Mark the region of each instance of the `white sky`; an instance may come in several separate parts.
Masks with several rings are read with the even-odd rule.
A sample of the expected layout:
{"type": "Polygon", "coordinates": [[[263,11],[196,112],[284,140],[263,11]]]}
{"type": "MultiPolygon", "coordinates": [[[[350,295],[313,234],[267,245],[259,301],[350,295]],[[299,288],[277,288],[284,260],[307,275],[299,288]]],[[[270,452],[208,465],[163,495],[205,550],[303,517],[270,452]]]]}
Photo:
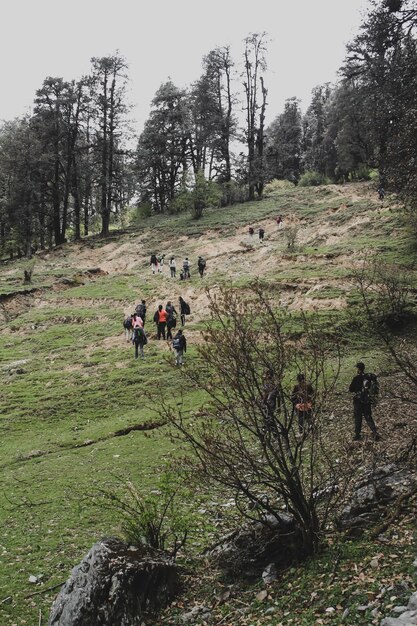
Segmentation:
{"type": "Polygon", "coordinates": [[[205,3],[198,0],[65,0],[0,0],[2,23],[0,35],[0,120],[8,120],[30,111],[35,93],[47,76],[61,76],[66,80],[77,79],[90,71],[90,57],[112,54],[118,49],[129,63],[130,89],[129,99],[134,106],[135,129],[140,132],[149,113],[151,101],[158,87],[170,77],[177,86],[184,88],[200,76],[202,56],[217,46],[230,45],[233,59],[240,63],[243,51],[243,39],[251,32],[267,32],[271,41],[268,46],[269,72],[266,81],[268,93],[267,125],[282,111],[285,99],[294,96],[301,98],[303,111],[308,106],[312,87],[325,82],[333,82],[344,57],[345,45],[358,31],[367,0],[211,0],[205,3]]]}

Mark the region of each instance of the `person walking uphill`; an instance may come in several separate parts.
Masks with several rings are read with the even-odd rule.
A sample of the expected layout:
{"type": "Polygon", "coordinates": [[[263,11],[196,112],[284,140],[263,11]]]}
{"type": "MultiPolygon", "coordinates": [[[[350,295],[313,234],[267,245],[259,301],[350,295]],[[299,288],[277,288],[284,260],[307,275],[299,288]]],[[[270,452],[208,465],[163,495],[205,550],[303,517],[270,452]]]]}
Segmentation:
{"type": "Polygon", "coordinates": [[[137,359],[140,351],[141,358],[145,358],[143,348],[147,343],[147,338],[143,327],[136,327],[133,331],[132,342],[135,347],[135,359],[137,359]]]}
{"type": "Polygon", "coordinates": [[[169,260],[170,275],[172,279],[176,277],[176,264],[175,257],[171,257],[169,260]]]}
{"type": "Polygon", "coordinates": [[[380,439],[376,426],[372,417],[372,396],[374,387],[377,391],[377,380],[375,374],[365,374],[365,366],[363,362],[356,363],[357,375],[353,378],[349,388],[349,392],[353,393],[353,412],[355,431],[354,440],[361,440],[362,421],[364,417],[376,441],[380,439]]]}
{"type": "Polygon", "coordinates": [[[183,330],[179,329],[173,340],[172,346],[175,352],[175,363],[178,367],[183,365],[183,356],[187,349],[187,344],[185,336],[183,334],[183,330]]]}
{"type": "Polygon", "coordinates": [[[185,316],[190,314],[190,308],[189,304],[185,302],[181,296],[179,297],[180,311],[181,325],[184,326],[185,324],[185,316]]]}
{"type": "Polygon", "coordinates": [[[177,312],[175,308],[169,300],[165,308],[167,315],[167,340],[171,339],[172,341],[172,329],[176,327],[176,320],[177,312]]]}
{"type": "Polygon", "coordinates": [[[155,274],[158,270],[158,260],[156,255],[154,254],[152,254],[150,258],[150,266],[153,274],[155,274]]]}
{"type": "Polygon", "coordinates": [[[200,277],[203,278],[204,272],[206,267],[206,263],[205,259],[201,256],[199,256],[198,259],[198,269],[200,277]]]}
{"type": "Polygon", "coordinates": [[[154,315],[154,321],[157,327],[157,338],[159,341],[162,337],[165,341],[166,337],[165,331],[167,320],[167,314],[166,310],[164,310],[162,305],[159,305],[157,310],[154,315]]]}

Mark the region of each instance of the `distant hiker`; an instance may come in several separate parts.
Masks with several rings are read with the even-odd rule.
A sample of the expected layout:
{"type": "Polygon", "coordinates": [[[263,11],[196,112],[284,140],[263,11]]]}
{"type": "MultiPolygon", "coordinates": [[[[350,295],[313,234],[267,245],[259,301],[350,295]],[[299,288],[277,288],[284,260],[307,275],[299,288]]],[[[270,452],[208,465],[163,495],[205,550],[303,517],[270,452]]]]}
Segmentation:
{"type": "Polygon", "coordinates": [[[201,256],[199,256],[198,259],[198,270],[201,278],[202,278],[206,267],[206,263],[205,259],[201,256]]]}
{"type": "Polygon", "coordinates": [[[291,399],[298,418],[299,433],[302,433],[304,429],[304,425],[306,420],[310,422],[312,417],[312,414],[314,390],[311,384],[306,382],[304,373],[299,373],[297,376],[297,383],[294,387],[292,392],[291,399]]]}
{"type": "Polygon", "coordinates": [[[147,309],[145,300],[142,300],[141,303],[136,306],[136,314],[142,319],[143,325],[144,326],[145,326],[147,309]]]}
{"type": "Polygon", "coordinates": [[[272,434],[277,437],[279,433],[278,432],[275,416],[277,411],[280,407],[279,388],[276,383],[275,378],[275,372],[271,369],[267,369],[264,374],[263,383],[262,404],[264,412],[264,420],[265,432],[272,434]]]}
{"type": "Polygon", "coordinates": [[[150,258],[150,266],[153,274],[155,274],[158,270],[158,260],[155,254],[152,254],[150,258]]]}
{"type": "Polygon", "coordinates": [[[183,356],[186,351],[187,347],[186,339],[181,329],[180,328],[174,337],[173,341],[172,346],[175,352],[175,363],[178,367],[183,365],[183,356]]]}
{"type": "Polygon", "coordinates": [[[383,201],[385,196],[385,191],[382,185],[380,186],[379,187],[377,191],[378,193],[379,200],[383,201]]]}
{"type": "Polygon", "coordinates": [[[132,323],[132,319],[133,315],[130,315],[124,319],[123,324],[124,329],[127,342],[131,341],[132,333],[132,327],[133,327],[132,323]]]}
{"type": "Polygon", "coordinates": [[[282,228],[283,224],[283,220],[281,215],[279,215],[278,217],[277,215],[276,221],[278,229],[282,228]]]}
{"type": "Polygon", "coordinates": [[[264,238],[265,230],[263,228],[259,228],[258,235],[259,233],[259,240],[263,242],[264,238]]]}
{"type": "Polygon", "coordinates": [[[165,332],[167,320],[167,312],[164,310],[162,305],[159,305],[157,310],[154,315],[154,321],[157,327],[157,340],[161,340],[161,335],[164,340],[166,339],[166,334],[165,332]]]}
{"type": "Polygon", "coordinates": [[[167,315],[167,340],[172,339],[172,329],[176,327],[176,320],[177,312],[174,306],[171,302],[172,301],[168,301],[166,306],[165,308],[167,315]]]}
{"type": "Polygon", "coordinates": [[[136,311],[132,316],[132,328],[134,329],[139,327],[143,328],[143,322],[142,318],[138,315],[137,316],[136,311]]]}
{"type": "Polygon", "coordinates": [[[135,347],[135,359],[139,358],[138,357],[138,353],[140,352],[141,358],[144,358],[143,346],[147,344],[147,338],[144,330],[142,327],[138,327],[133,330],[132,342],[135,347]]]}
{"type": "Polygon", "coordinates": [[[253,227],[249,227],[248,232],[249,237],[249,241],[252,241],[253,239],[254,233],[254,229],[253,227]]]}
{"type": "Polygon", "coordinates": [[[185,324],[185,316],[190,314],[190,308],[189,304],[185,302],[181,296],[179,297],[180,311],[181,325],[184,326],[185,324]]]}
{"type": "Polygon", "coordinates": [[[185,257],[184,261],[183,262],[183,269],[184,279],[190,278],[190,263],[188,257],[185,257]]]}
{"type": "Polygon", "coordinates": [[[164,265],[164,262],[165,254],[158,256],[158,272],[161,273],[164,265]]]}
{"type": "Polygon", "coordinates": [[[169,265],[171,278],[175,278],[176,276],[176,264],[175,257],[172,256],[169,260],[169,265]]]}
{"type": "Polygon", "coordinates": [[[365,418],[375,440],[380,439],[376,426],[372,417],[372,404],[374,397],[378,392],[378,383],[375,374],[365,373],[365,366],[363,362],[358,362],[355,367],[357,368],[357,375],[353,378],[349,388],[349,392],[353,393],[353,412],[355,431],[354,440],[361,440],[362,419],[365,418]]]}

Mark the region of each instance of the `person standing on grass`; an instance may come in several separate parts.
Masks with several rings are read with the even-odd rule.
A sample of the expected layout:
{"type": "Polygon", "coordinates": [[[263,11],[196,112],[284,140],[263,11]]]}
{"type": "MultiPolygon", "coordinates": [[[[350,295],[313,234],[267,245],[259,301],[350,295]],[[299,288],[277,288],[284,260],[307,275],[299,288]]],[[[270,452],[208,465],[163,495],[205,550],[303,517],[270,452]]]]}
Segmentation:
{"type": "Polygon", "coordinates": [[[184,261],[183,262],[183,269],[184,279],[190,278],[190,263],[188,257],[185,257],[184,261]]]}
{"type": "MultiPolygon", "coordinates": [[[[371,400],[369,390],[370,389],[371,375],[365,373],[365,366],[363,362],[356,363],[357,375],[353,378],[349,388],[349,392],[353,393],[353,412],[355,431],[354,441],[361,440],[362,421],[364,417],[376,441],[380,439],[372,414],[371,400]]],[[[373,375],[375,379],[377,378],[373,375]]]]}
{"type": "Polygon", "coordinates": [[[303,433],[306,420],[307,422],[311,422],[312,415],[314,390],[311,384],[306,382],[304,373],[299,373],[297,376],[297,383],[294,387],[292,393],[291,398],[294,408],[297,413],[298,420],[299,432],[303,433]]]}
{"type": "Polygon", "coordinates": [[[144,329],[141,327],[136,327],[133,331],[132,342],[135,347],[135,359],[137,359],[140,352],[141,358],[145,358],[143,348],[147,343],[147,338],[144,329]]]}
{"type": "Polygon", "coordinates": [[[180,313],[181,325],[184,326],[185,324],[185,316],[190,314],[190,308],[189,304],[185,302],[181,296],[179,298],[180,309],[180,313]]]}
{"type": "Polygon", "coordinates": [[[158,272],[161,273],[163,269],[164,263],[165,254],[163,254],[159,256],[158,261],[158,272]]]}
{"type": "Polygon", "coordinates": [[[265,233],[265,230],[261,227],[258,232],[259,236],[259,240],[262,242],[263,242],[265,233]]]}
{"type": "Polygon", "coordinates": [[[201,278],[203,278],[204,272],[206,267],[206,263],[205,259],[201,256],[199,256],[198,259],[198,270],[201,278]]]}
{"type": "Polygon", "coordinates": [[[186,339],[183,333],[182,329],[179,329],[173,340],[172,346],[175,352],[175,362],[176,366],[183,366],[183,356],[187,349],[187,344],[186,339]]]}
{"type": "Polygon", "coordinates": [[[252,242],[253,240],[254,233],[254,229],[253,227],[249,227],[248,231],[249,241],[252,242]]]}
{"type": "Polygon", "coordinates": [[[167,314],[166,310],[164,310],[162,305],[158,305],[158,309],[155,313],[154,318],[157,328],[157,340],[161,340],[161,335],[164,340],[166,339],[166,334],[165,332],[167,320],[167,314]]]}
{"type": "Polygon", "coordinates": [[[150,258],[150,266],[153,274],[155,274],[158,270],[158,260],[156,254],[152,254],[150,258]]]}
{"type": "Polygon", "coordinates": [[[133,326],[132,322],[133,314],[128,316],[124,319],[123,325],[125,332],[125,337],[128,343],[131,339],[132,335],[132,330],[133,326]]]}
{"type": "Polygon", "coordinates": [[[169,300],[165,308],[167,315],[167,340],[172,339],[172,329],[176,327],[176,318],[177,312],[175,308],[172,304],[169,300]]]}
{"type": "Polygon", "coordinates": [[[269,368],[264,372],[263,381],[262,406],[264,414],[264,429],[265,433],[272,434],[276,437],[278,437],[278,431],[275,414],[280,411],[280,405],[279,388],[275,380],[275,374],[273,369],[269,368]]]}
{"type": "Polygon", "coordinates": [[[169,261],[169,265],[171,278],[175,278],[176,276],[176,264],[175,257],[172,256],[169,261]]]}

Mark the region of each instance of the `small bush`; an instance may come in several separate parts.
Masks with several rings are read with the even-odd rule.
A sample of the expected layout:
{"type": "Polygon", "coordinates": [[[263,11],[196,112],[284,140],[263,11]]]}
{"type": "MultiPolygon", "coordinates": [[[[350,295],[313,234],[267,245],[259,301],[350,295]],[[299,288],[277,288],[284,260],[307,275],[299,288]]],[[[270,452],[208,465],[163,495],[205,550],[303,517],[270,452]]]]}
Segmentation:
{"type": "Polygon", "coordinates": [[[324,175],[316,171],[306,171],[300,178],[298,185],[302,187],[307,186],[316,186],[330,184],[331,180],[324,175]]]}
{"type": "Polygon", "coordinates": [[[294,188],[295,184],[288,180],[282,179],[274,179],[265,185],[264,192],[265,196],[273,194],[275,192],[294,188]]]}

